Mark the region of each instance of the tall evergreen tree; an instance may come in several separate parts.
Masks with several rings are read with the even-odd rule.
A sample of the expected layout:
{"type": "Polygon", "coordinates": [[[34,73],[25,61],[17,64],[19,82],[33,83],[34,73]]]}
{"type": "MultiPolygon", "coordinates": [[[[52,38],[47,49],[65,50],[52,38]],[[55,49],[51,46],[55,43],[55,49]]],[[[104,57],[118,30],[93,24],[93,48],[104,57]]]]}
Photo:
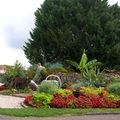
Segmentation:
{"type": "Polygon", "coordinates": [[[110,65],[120,64],[120,55],[118,55],[120,50],[120,15],[120,7],[116,4],[112,6],[108,5],[108,1],[106,0],[45,0],[45,1],[41,7],[40,9],[39,7],[35,13],[36,20],[35,23],[35,27],[30,34],[31,38],[28,41],[24,47],[24,51],[26,55],[27,58],[29,59],[30,63],[35,63],[49,61],[49,62],[54,61],[62,61],[66,59],[69,59],[79,61],[81,55],[83,51],[83,49],[85,49],[89,59],[91,59],[95,58],[107,65],[112,64],[110,65]]]}

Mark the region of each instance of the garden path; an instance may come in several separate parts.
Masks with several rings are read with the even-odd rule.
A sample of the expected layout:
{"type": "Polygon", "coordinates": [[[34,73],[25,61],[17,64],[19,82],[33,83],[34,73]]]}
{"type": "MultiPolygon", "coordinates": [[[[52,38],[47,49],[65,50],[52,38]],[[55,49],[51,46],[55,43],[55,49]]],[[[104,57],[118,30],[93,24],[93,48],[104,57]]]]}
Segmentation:
{"type": "Polygon", "coordinates": [[[20,97],[9,96],[5,95],[0,95],[0,108],[21,108],[23,107],[19,104],[22,102],[23,102],[24,98],[20,97]]]}

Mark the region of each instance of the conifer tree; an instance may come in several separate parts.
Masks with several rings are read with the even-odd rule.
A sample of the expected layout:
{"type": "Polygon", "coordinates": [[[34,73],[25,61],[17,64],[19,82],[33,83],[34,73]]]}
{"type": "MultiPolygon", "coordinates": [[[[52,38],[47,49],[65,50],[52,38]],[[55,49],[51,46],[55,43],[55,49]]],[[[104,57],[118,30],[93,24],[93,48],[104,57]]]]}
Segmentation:
{"type": "Polygon", "coordinates": [[[40,63],[49,62],[56,62],[63,61],[66,59],[74,60],[75,61],[79,61],[82,53],[85,48],[86,52],[86,53],[89,59],[97,59],[102,62],[106,65],[113,65],[120,64],[120,53],[119,55],[120,47],[120,7],[116,4],[111,6],[109,5],[107,0],[45,0],[45,1],[41,7],[36,10],[35,15],[36,20],[35,23],[35,27],[30,33],[31,38],[26,43],[24,47],[24,51],[26,55],[27,58],[29,59],[30,63],[35,63],[42,62],[40,63]]]}

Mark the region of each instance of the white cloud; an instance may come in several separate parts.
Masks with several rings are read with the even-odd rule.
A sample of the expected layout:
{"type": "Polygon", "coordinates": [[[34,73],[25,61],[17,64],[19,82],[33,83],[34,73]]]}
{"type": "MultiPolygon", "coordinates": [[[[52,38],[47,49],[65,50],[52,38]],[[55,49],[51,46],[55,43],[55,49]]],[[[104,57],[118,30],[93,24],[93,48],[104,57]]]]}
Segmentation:
{"type": "Polygon", "coordinates": [[[108,3],[112,5],[113,4],[117,3],[117,1],[120,6],[120,0],[108,0],[108,3]]]}
{"type": "Polygon", "coordinates": [[[17,59],[18,60],[26,66],[30,65],[29,64],[28,61],[25,57],[25,55],[22,49],[21,49],[24,43],[24,41],[28,39],[29,37],[29,32],[34,25],[34,13],[39,6],[40,8],[40,4],[43,3],[44,0],[0,0],[0,57],[0,64],[4,64],[13,65],[17,59]]]}
{"type": "Polygon", "coordinates": [[[27,40],[29,36],[29,32],[34,25],[34,13],[36,10],[44,0],[0,0],[0,31],[3,31],[0,34],[4,34],[6,42],[7,45],[8,43],[8,46],[15,47],[17,48],[22,46],[23,45],[23,41],[27,40]],[[16,46],[16,43],[19,43],[19,46],[16,46]]]}
{"type": "Polygon", "coordinates": [[[13,65],[14,64],[16,60],[18,60],[22,63],[24,67],[28,67],[29,65],[28,61],[25,57],[24,53],[23,53],[22,49],[14,49],[7,47],[4,41],[3,42],[4,38],[5,37],[0,37],[1,40],[2,38],[2,41],[0,41],[0,64],[4,64],[13,65]]]}

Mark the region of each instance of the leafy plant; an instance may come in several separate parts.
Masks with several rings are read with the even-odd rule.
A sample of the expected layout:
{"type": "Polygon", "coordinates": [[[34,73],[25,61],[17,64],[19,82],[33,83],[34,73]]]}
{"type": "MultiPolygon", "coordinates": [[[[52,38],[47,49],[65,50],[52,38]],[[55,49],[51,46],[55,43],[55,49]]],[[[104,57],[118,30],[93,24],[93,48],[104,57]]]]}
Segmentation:
{"type": "Polygon", "coordinates": [[[86,87],[80,87],[80,91],[85,94],[89,94],[93,93],[91,94],[102,95],[107,95],[108,92],[102,87],[98,88],[86,87]]]}
{"type": "Polygon", "coordinates": [[[107,85],[107,81],[106,83],[104,73],[100,72],[100,70],[98,69],[93,69],[89,70],[89,71],[85,73],[83,77],[89,82],[88,85],[88,86],[95,87],[93,86],[98,87],[106,87],[107,85]]]}
{"type": "Polygon", "coordinates": [[[36,65],[31,65],[26,71],[26,75],[28,78],[28,79],[32,80],[35,75],[37,69],[36,65]]]}
{"type": "Polygon", "coordinates": [[[109,83],[108,90],[109,92],[115,94],[116,95],[120,95],[120,83],[111,83],[110,85],[109,83]]]}
{"type": "Polygon", "coordinates": [[[84,96],[80,96],[77,100],[76,98],[75,105],[77,108],[116,108],[117,106],[115,102],[109,98],[105,96],[101,96],[94,94],[87,94],[84,96]]]}
{"type": "Polygon", "coordinates": [[[70,94],[60,94],[56,93],[53,95],[53,99],[51,101],[50,105],[51,107],[62,108],[74,108],[75,106],[74,107],[74,102],[75,98],[74,95],[70,94]]]}
{"type": "Polygon", "coordinates": [[[1,91],[0,90],[0,94],[7,95],[14,94],[18,92],[16,91],[18,90],[14,89],[9,90],[11,89],[6,89],[1,91]]]}
{"type": "Polygon", "coordinates": [[[40,93],[45,92],[43,93],[53,94],[55,89],[59,88],[58,87],[55,83],[51,82],[44,81],[39,85],[38,92],[40,93]]]}
{"type": "Polygon", "coordinates": [[[111,82],[114,83],[118,83],[119,82],[120,84],[120,77],[116,77],[114,75],[111,79],[111,82]]]}
{"type": "Polygon", "coordinates": [[[102,64],[95,59],[88,62],[88,60],[87,56],[85,52],[85,51],[84,49],[80,62],[78,63],[74,61],[68,60],[66,60],[66,62],[73,66],[77,69],[79,69],[83,76],[85,76],[83,75],[91,69],[98,69],[96,67],[100,64],[102,64]]]}
{"type": "Polygon", "coordinates": [[[113,100],[120,100],[120,96],[118,95],[113,94],[109,93],[108,92],[107,97],[108,97],[113,100]]]}
{"type": "Polygon", "coordinates": [[[67,72],[67,70],[63,65],[62,63],[57,63],[59,62],[55,63],[50,63],[48,62],[43,65],[50,71],[58,70],[59,71],[63,72],[67,72]]]}
{"type": "Polygon", "coordinates": [[[49,107],[49,105],[53,97],[52,95],[44,93],[36,93],[32,95],[33,105],[36,107],[49,107]]]}
{"type": "Polygon", "coordinates": [[[18,61],[16,61],[14,65],[15,66],[8,66],[6,69],[7,73],[5,74],[7,74],[8,78],[21,77],[25,77],[25,70],[21,63],[18,61]]]}
{"type": "Polygon", "coordinates": [[[97,81],[98,82],[99,80],[99,83],[102,76],[102,73],[100,73],[100,70],[98,66],[102,63],[99,62],[95,59],[88,62],[88,60],[87,56],[85,52],[85,50],[84,50],[80,61],[79,64],[77,62],[69,60],[66,60],[66,62],[70,64],[76,68],[77,70],[78,68],[84,78],[89,82],[89,86],[92,85],[97,81]]]}
{"type": "Polygon", "coordinates": [[[70,94],[68,95],[72,94],[72,91],[71,90],[63,89],[57,89],[54,91],[54,95],[56,93],[64,95],[66,94],[70,94]]]}
{"type": "Polygon", "coordinates": [[[8,87],[11,82],[11,78],[19,77],[24,78],[26,77],[25,72],[26,70],[25,69],[19,61],[16,61],[14,65],[15,66],[6,66],[8,65],[5,66],[6,72],[6,73],[2,75],[2,82],[6,84],[8,87]]]}

